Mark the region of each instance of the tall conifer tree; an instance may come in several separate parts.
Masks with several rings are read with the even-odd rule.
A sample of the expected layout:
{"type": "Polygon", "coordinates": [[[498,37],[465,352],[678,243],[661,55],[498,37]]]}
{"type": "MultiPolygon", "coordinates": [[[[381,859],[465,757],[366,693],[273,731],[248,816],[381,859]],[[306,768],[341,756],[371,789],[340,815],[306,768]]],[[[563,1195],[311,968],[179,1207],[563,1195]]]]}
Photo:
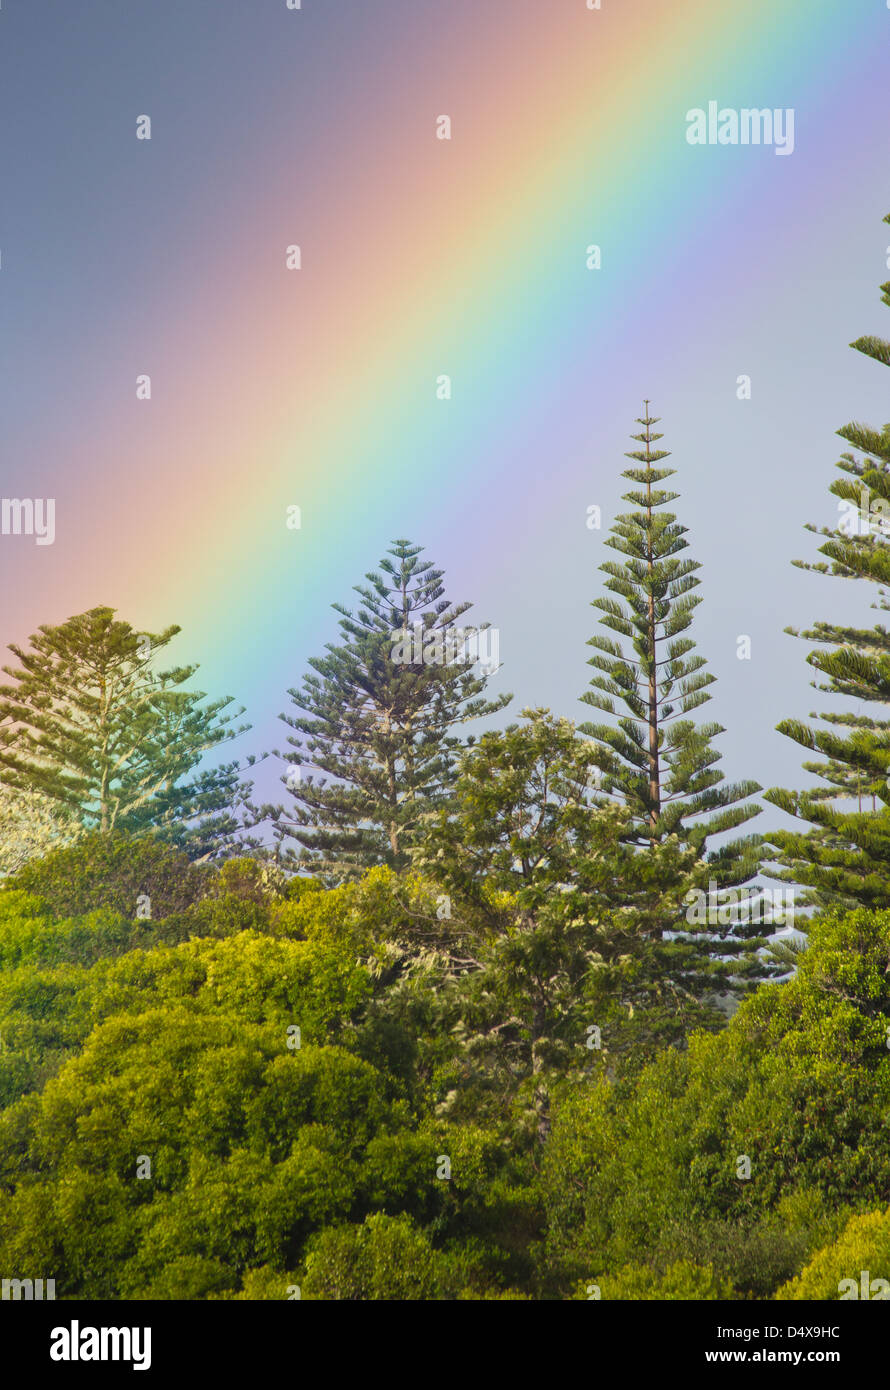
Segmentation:
{"type": "Polygon", "coordinates": [[[100,606],[57,625],[44,625],[30,638],[30,649],[10,645],[19,665],[2,668],[11,681],[0,689],[0,780],[11,796],[37,794],[67,822],[99,833],[155,831],[202,859],[224,852],[239,827],[233,809],[248,790],[238,782],[238,763],[198,770],[205,754],[250,726],[232,727],[241,710],[226,713],[230,697],[205,702],[204,694],[183,688],[197,668],[185,665],[156,673],[152,662],[181,629],[174,625],[157,634],[140,632],[115,617],[114,609],[100,606]]]}
{"type": "MultiPolygon", "coordinates": [[[[769,836],[781,868],[776,877],[807,886],[810,900],[823,905],[859,902],[869,906],[890,906],[890,722],[860,710],[812,715],[828,727],[815,728],[792,718],[779,723],[778,730],[821,757],[804,762],[804,769],[818,775],[826,785],[802,793],[772,788],[765,798],[812,828],[808,831],[776,831],[769,836]],[[856,803],[853,810],[837,803],[856,803]]],[[[837,432],[858,453],[844,452],[836,465],[839,473],[830,488],[842,515],[836,527],[806,527],[823,538],[821,562],[794,561],[797,567],[848,579],[863,579],[877,586],[876,610],[890,609],[884,587],[890,576],[890,424],[879,430],[854,421],[837,432]]],[[[819,644],[806,658],[816,674],[814,689],[879,707],[890,705],[890,633],[882,623],[866,629],[818,621],[812,628],[791,634],[819,644]]],[[[864,335],[849,346],[887,368],[890,364],[890,341],[864,335]]],[[[881,286],[883,302],[890,307],[890,280],[881,286]]]]}
{"type": "Polygon", "coordinates": [[[294,751],[285,755],[293,770],[283,779],[294,796],[294,811],[272,810],[280,853],[335,882],[354,877],[375,864],[406,867],[424,816],[441,803],[454,781],[457,754],[466,744],[455,731],[466,722],[495,713],[509,703],[509,693],[489,701],[484,694],[489,671],[463,659],[489,628],[457,627],[470,603],[452,604],[444,595],[443,572],[420,558],[423,549],[403,539],[394,541],[379,567],[354,588],[362,601],[355,612],[339,605],[341,641],[327,646],[327,655],[312,659],[301,688],[288,691],[298,713],[279,717],[297,733],[287,740],[294,751]],[[302,849],[288,853],[288,841],[295,841],[302,849]]]}
{"type": "MultiPolygon", "coordinates": [[[[699,597],[698,562],[684,555],[686,530],[666,508],[679,494],[659,488],[676,470],[658,466],[670,453],[654,446],[662,437],[645,401],[640,433],[632,436],[642,447],[625,455],[637,464],[622,474],[634,487],[623,497],[635,510],[617,516],[606,544],[624,558],[601,564],[611,596],[594,600],[602,624],[617,636],[595,635],[589,642],[596,652],[589,662],[596,672],[582,700],[611,717],[612,722],[583,724],[580,731],[595,741],[603,791],[625,804],[632,817],[636,844],[655,844],[671,834],[703,853],[708,839],[744,824],[761,810],[745,799],[760,790],[756,782],[725,783],[712,742],[724,729],[716,723],[697,725],[688,717],[711,697],[707,687],[714,681],[688,632],[699,597]]],[[[723,888],[748,881],[758,870],[758,837],[750,836],[721,847],[708,862],[708,875],[723,888]]]]}

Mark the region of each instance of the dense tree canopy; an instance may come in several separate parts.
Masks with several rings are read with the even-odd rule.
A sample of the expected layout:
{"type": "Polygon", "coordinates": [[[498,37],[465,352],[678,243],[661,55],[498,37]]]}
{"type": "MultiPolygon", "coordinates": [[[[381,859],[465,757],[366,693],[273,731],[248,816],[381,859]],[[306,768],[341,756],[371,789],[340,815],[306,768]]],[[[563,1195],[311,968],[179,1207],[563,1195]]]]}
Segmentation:
{"type": "MultiPolygon", "coordinates": [[[[5,1267],[53,1270],[62,1296],[191,1299],[304,1297],[357,1299],[570,1298],[637,1299],[828,1297],[853,1265],[882,1273],[890,1165],[890,914],[864,910],[817,919],[793,979],[761,987],[724,1028],[663,1037],[662,1003],[634,984],[633,921],[644,936],[649,885],[635,867],[654,863],[621,840],[621,816],[599,810],[581,839],[591,875],[587,911],[557,886],[578,805],[566,792],[580,743],[571,728],[536,717],[526,727],[484,738],[468,758],[453,815],[465,833],[465,858],[453,866],[451,916],[441,917],[443,879],[425,866],[398,874],[382,867],[333,891],[309,879],[277,880],[255,859],[198,870],[184,857],[141,861],[168,913],[142,920],[127,909],[126,889],[100,836],[34,866],[0,892],[0,1251],[5,1267]],[[497,848],[528,786],[544,755],[555,809],[529,855],[530,872],[497,848]],[[473,787],[484,788],[499,831],[484,845],[473,787]],[[479,771],[497,765],[498,736],[519,743],[503,766],[509,789],[479,771]],[[496,866],[487,893],[478,891],[479,853],[496,866]],[[512,780],[524,746],[526,781],[512,780]]],[[[665,846],[659,873],[683,878],[683,854],[665,846]]],[[[430,833],[432,846],[454,832],[447,818],[430,833]]]]}
{"type": "MultiPolygon", "coordinates": [[[[813,894],[806,938],[767,942],[756,917],[698,911],[705,883],[734,892],[753,878],[761,851],[757,836],[726,840],[755,813],[753,780],[725,784],[712,743],[722,727],[693,722],[713,683],[689,636],[699,580],[672,502],[647,402],[625,501],[608,543],[621,561],[608,561],[587,700],[607,721],[583,726],[538,707],[502,728],[463,729],[506,705],[486,692],[497,657],[445,595],[443,576],[409,541],[397,541],[340,615],[340,635],[290,695],[289,809],[254,806],[236,763],[209,768],[205,758],[236,732],[228,705],[187,688],[195,666],[158,669],[154,661],[179,629],[141,633],[103,607],[38,630],[0,691],[0,1268],[15,1277],[53,1277],[59,1298],[202,1300],[682,1300],[887,1298],[890,1294],[890,905],[887,897],[888,727],[869,713],[827,716],[827,733],[789,722],[782,731],[821,754],[822,790],[770,796],[812,829],[771,833],[774,872],[813,894]]],[[[830,694],[887,703],[887,633],[818,623],[811,663],[830,694]]],[[[888,433],[851,425],[842,433],[866,460],[845,456],[834,492],[844,506],[867,494],[890,502],[888,433]]],[[[827,531],[822,570],[881,583],[886,576],[886,535],[827,531]]],[[[871,337],[853,345],[888,366],[889,346],[871,337]]]]}

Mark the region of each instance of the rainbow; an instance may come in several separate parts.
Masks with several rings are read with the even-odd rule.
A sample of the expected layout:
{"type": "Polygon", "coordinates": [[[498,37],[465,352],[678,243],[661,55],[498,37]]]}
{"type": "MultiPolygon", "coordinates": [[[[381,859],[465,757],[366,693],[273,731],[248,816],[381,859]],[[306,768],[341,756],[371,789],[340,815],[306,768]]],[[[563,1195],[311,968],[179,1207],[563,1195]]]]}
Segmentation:
{"type": "MultiPolygon", "coordinates": [[[[691,374],[706,365],[712,345],[686,342],[682,331],[696,295],[731,272],[734,240],[767,228],[786,269],[793,242],[801,280],[817,268],[799,233],[850,192],[850,167],[874,181],[880,155],[831,143],[839,119],[848,137],[864,106],[838,116],[847,92],[881,112],[890,14],[873,2],[652,0],[495,0],[342,6],[306,0],[298,13],[274,6],[234,19],[192,56],[194,91],[168,103],[159,86],[133,98],[155,113],[151,145],[127,147],[129,212],[111,206],[123,195],[104,185],[111,225],[101,242],[130,235],[130,292],[119,302],[120,273],[71,291],[53,322],[74,378],[71,393],[39,423],[40,461],[23,446],[16,461],[34,489],[56,497],[57,544],[2,550],[6,640],[102,601],[142,627],[182,624],[181,658],[200,660],[205,688],[233,691],[260,725],[273,719],[306,662],[336,631],[330,601],[342,600],[395,535],[417,539],[492,621],[491,597],[510,605],[504,573],[543,585],[542,611],[581,561],[568,555],[566,514],[582,516],[589,495],[614,500],[624,443],[643,394],[651,394],[669,432],[672,398],[683,422],[691,374]],[[686,111],[715,99],[726,105],[797,108],[797,149],[789,160],[763,150],[694,149],[685,141],[686,111]],[[136,401],[135,377],[151,374],[152,400],[136,401]],[[436,140],[436,116],[451,116],[452,140],[436,140]],[[286,269],[287,245],[301,246],[301,270],[286,269]],[[587,269],[588,245],[601,246],[602,270],[587,269]],[[812,150],[832,148],[837,164],[828,171],[812,150]],[[80,352],[71,348],[78,313],[85,328],[80,352]],[[438,399],[436,381],[451,377],[451,400],[438,399]],[[288,507],[300,507],[300,529],[287,527],[288,507]]],[[[740,329],[759,313],[783,314],[793,291],[773,268],[764,283],[737,277],[723,307],[740,329]]],[[[582,656],[558,678],[574,696],[584,675],[582,656]]],[[[524,597],[504,619],[520,630],[524,597]]],[[[3,283],[16,274],[3,247],[3,283]]]]}

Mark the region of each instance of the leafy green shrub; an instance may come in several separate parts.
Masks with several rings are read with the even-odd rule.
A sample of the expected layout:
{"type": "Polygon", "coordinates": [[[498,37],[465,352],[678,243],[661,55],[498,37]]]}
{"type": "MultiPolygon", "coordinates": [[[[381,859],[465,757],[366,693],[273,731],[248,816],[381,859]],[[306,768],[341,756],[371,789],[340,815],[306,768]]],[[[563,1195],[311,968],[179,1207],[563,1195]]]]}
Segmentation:
{"type": "Polygon", "coordinates": [[[581,1285],[576,1292],[576,1297],[588,1299],[595,1296],[594,1290],[599,1288],[601,1300],[620,1301],[693,1301],[730,1299],[734,1294],[729,1281],[720,1278],[710,1265],[702,1266],[679,1260],[660,1274],[648,1266],[626,1265],[614,1273],[581,1285]]]}
{"type": "Polygon", "coordinates": [[[356,1300],[423,1300],[453,1297],[455,1293],[452,1271],[446,1258],[432,1248],[426,1236],[406,1216],[392,1217],[376,1212],[362,1223],[322,1231],[310,1244],[306,1258],[306,1274],[302,1283],[303,1298],[313,1299],[356,1300]]]}
{"type": "Polygon", "coordinates": [[[745,1297],[768,1298],[779,1285],[800,1270],[812,1252],[834,1237],[846,1222],[847,1209],[832,1210],[821,1191],[802,1189],[780,1199],[774,1211],[768,1214],[735,1221],[707,1219],[664,1231],[658,1242],[657,1253],[661,1261],[683,1259],[699,1265],[711,1264],[717,1274],[730,1279],[738,1293],[745,1297]]]}
{"type": "Polygon", "coordinates": [[[270,1301],[293,1300],[302,1297],[297,1274],[280,1271],[269,1266],[263,1266],[259,1268],[243,1271],[241,1289],[236,1293],[208,1294],[210,1300],[222,1298],[235,1301],[270,1301]]]}
{"type": "Polygon", "coordinates": [[[174,1260],[189,1258],[176,1275],[184,1292],[157,1296],[198,1297],[218,1288],[238,1289],[244,1269],[270,1264],[286,1269],[294,1265],[309,1234],[362,1214],[362,1155],[369,1141],[383,1130],[404,1125],[404,1118],[387,1103],[379,1075],[366,1063],[337,1048],[306,1046],[291,1052],[281,1023],[257,1025],[236,1016],[216,1016],[169,1003],[142,1014],[118,1014],[92,1030],[80,1056],[70,1059],[38,1094],[16,1102],[0,1114],[0,1263],[54,1268],[61,1292],[92,1297],[146,1297],[163,1288],[174,1260]],[[225,1282],[206,1284],[205,1259],[225,1269],[225,1282]]]}
{"type": "Polygon", "coordinates": [[[78,917],[100,908],[111,909],[127,919],[135,918],[139,896],[150,898],[151,918],[157,919],[186,908],[203,896],[213,871],[193,864],[184,853],[149,835],[129,836],[122,833],[102,834],[97,832],[81,837],[74,846],[59,849],[40,860],[31,861],[6,883],[43,900],[52,915],[58,918],[78,917]]]}
{"type": "Polygon", "coordinates": [[[764,988],[742,1005],[721,1035],[694,1035],[686,1053],[668,1051],[643,1070],[632,1087],[617,1087],[606,1077],[565,1088],[542,1167],[542,1195],[548,1215],[547,1276],[559,1286],[582,1279],[591,1266],[608,1272],[652,1258],[681,1230],[702,1229],[748,1232],[723,1265],[722,1273],[762,1296],[771,1293],[820,1236],[818,1224],[787,1239],[783,1233],[782,1202],[798,1193],[815,1193],[826,1213],[878,1204],[890,1188],[890,1054],[886,1046],[890,1021],[890,913],[860,910],[815,921],[795,979],[764,988]]]}
{"type": "Polygon", "coordinates": [[[777,1300],[836,1300],[846,1298],[890,1299],[890,1209],[852,1217],[837,1240],[818,1252],[798,1277],[783,1285],[776,1293],[777,1300]],[[884,1287],[874,1285],[875,1280],[884,1281],[884,1287]]]}

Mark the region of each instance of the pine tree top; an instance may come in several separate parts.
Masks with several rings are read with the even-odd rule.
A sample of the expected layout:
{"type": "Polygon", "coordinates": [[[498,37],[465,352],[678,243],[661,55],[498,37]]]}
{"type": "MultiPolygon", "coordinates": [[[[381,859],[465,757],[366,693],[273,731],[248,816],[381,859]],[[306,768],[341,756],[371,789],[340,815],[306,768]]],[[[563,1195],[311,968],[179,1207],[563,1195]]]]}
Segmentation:
{"type": "MultiPolygon", "coordinates": [[[[676,471],[652,466],[670,454],[651,446],[663,436],[652,429],[659,419],[650,415],[648,399],[638,420],[643,432],[631,436],[646,447],[627,456],[645,465],[622,473],[641,488],[623,495],[638,510],[617,516],[604,543],[623,558],[601,563],[608,595],[592,601],[610,635],[596,634],[587,643],[595,651],[588,661],[594,672],[582,701],[610,717],[610,724],[584,724],[580,731],[595,740],[594,760],[602,775],[601,791],[625,801],[637,828],[639,842],[651,845],[674,833],[681,833],[702,848],[707,837],[733,829],[758,813],[759,808],[742,802],[759,789],[755,783],[725,784],[711,741],[724,730],[716,722],[697,726],[689,716],[711,698],[708,688],[715,679],[687,632],[700,599],[697,593],[699,563],[687,555],[686,529],[665,506],[679,494],[660,490],[656,485],[676,471]]],[[[720,850],[720,873],[729,881],[744,882],[757,867],[754,842],[739,842],[720,850]]]]}

